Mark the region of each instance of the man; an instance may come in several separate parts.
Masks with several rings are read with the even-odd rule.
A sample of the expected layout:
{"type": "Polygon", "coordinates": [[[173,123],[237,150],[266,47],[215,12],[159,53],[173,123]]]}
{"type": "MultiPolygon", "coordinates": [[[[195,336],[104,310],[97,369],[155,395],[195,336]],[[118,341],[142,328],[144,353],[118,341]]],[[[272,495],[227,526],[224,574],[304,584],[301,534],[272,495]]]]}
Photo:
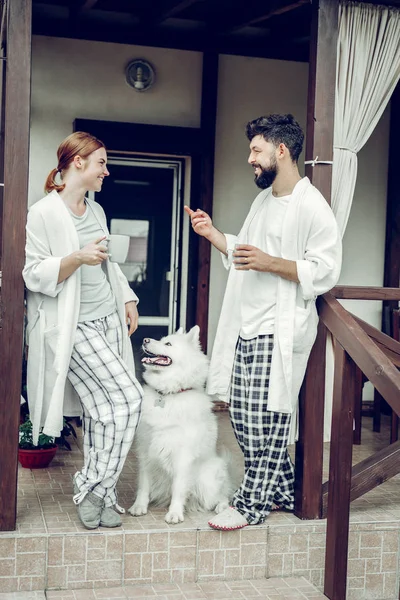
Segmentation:
{"type": "Polygon", "coordinates": [[[256,198],[238,236],[225,235],[214,227],[210,218],[204,211],[185,208],[190,217],[194,231],[207,239],[220,251],[229,275],[211,360],[207,392],[229,399],[231,420],[236,437],[244,455],[244,480],[232,499],[231,506],[208,522],[211,527],[226,531],[262,523],[272,509],[294,510],[294,469],[286,446],[295,440],[298,396],[310,352],[316,337],[318,317],[315,305],[316,297],[332,288],[338,280],[341,263],[341,239],[335,219],[329,205],[307,178],[300,178],[297,162],[303,146],[304,135],[293,115],[273,115],[248,122],[246,133],[250,143],[249,163],[254,169],[256,185],[263,190],[256,198]]]}

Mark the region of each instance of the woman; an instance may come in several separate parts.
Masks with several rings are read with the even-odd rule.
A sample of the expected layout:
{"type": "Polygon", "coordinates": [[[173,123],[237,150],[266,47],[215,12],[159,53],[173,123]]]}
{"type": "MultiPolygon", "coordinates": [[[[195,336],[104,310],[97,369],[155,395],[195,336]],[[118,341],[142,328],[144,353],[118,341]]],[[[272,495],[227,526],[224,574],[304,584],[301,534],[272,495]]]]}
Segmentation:
{"type": "Polygon", "coordinates": [[[36,440],[42,425],[44,433],[57,437],[63,426],[63,415],[77,415],[83,412],[84,438],[84,467],[74,477],[74,501],[81,521],[86,528],[113,527],[121,525],[115,487],[133,439],[140,412],[142,389],[134,375],[134,364],[129,336],[136,330],[138,322],[137,298],[118,266],[108,260],[106,241],[108,231],[104,212],[98,203],[85,198],[86,191],[100,192],[104,178],[108,175],[106,150],[103,143],[86,132],[76,132],[66,138],[57,150],[58,165],[48,176],[45,187],[48,194],[30,208],[27,224],[26,260],[23,275],[28,291],[27,301],[28,311],[27,342],[29,346],[27,383],[30,412],[36,440]],[[60,186],[54,181],[58,173],[62,177],[60,186]]]}

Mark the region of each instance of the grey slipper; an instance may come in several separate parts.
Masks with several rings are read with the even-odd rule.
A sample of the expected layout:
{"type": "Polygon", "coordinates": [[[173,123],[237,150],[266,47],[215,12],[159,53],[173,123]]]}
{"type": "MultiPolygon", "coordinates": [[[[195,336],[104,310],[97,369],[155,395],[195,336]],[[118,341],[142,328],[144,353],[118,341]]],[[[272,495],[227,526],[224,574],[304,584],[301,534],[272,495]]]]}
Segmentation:
{"type": "Polygon", "coordinates": [[[109,528],[118,527],[122,525],[122,521],[118,513],[111,507],[104,507],[101,513],[100,520],[100,526],[109,528]]]}
{"type": "Polygon", "coordinates": [[[102,499],[91,492],[88,492],[83,499],[77,505],[78,515],[83,525],[88,529],[95,529],[99,527],[104,504],[103,498],[102,499]]]}

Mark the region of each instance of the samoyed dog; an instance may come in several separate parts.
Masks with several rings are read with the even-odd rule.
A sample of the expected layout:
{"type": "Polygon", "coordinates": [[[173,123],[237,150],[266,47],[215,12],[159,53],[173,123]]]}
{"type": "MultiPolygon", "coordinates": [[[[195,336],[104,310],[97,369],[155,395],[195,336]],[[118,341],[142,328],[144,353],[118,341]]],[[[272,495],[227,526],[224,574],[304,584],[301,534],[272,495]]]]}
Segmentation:
{"type": "Polygon", "coordinates": [[[136,499],[128,512],[135,516],[145,515],[151,502],[169,507],[164,520],[171,525],[184,521],[184,510],[213,510],[219,512],[227,508],[229,496],[232,491],[228,469],[228,458],[217,454],[217,419],[212,410],[212,399],[204,390],[208,367],[208,360],[200,348],[199,327],[195,326],[186,334],[182,329],[157,341],[153,339],[143,339],[143,348],[145,355],[142,361],[145,367],[144,378],[145,382],[141,416],[135,438],[135,442],[139,465],[138,489],[136,499]]]}

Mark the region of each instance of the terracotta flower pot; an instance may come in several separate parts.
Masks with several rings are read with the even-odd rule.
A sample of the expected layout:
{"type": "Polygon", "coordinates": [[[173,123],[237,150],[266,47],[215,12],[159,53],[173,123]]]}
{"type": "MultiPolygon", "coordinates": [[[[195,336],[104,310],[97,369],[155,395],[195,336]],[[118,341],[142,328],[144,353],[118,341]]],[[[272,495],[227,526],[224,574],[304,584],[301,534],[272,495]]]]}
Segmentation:
{"type": "Polygon", "coordinates": [[[48,467],[50,463],[54,457],[57,451],[57,445],[53,445],[55,446],[49,448],[43,449],[18,449],[18,459],[22,467],[27,468],[33,469],[44,468],[48,467]]]}

